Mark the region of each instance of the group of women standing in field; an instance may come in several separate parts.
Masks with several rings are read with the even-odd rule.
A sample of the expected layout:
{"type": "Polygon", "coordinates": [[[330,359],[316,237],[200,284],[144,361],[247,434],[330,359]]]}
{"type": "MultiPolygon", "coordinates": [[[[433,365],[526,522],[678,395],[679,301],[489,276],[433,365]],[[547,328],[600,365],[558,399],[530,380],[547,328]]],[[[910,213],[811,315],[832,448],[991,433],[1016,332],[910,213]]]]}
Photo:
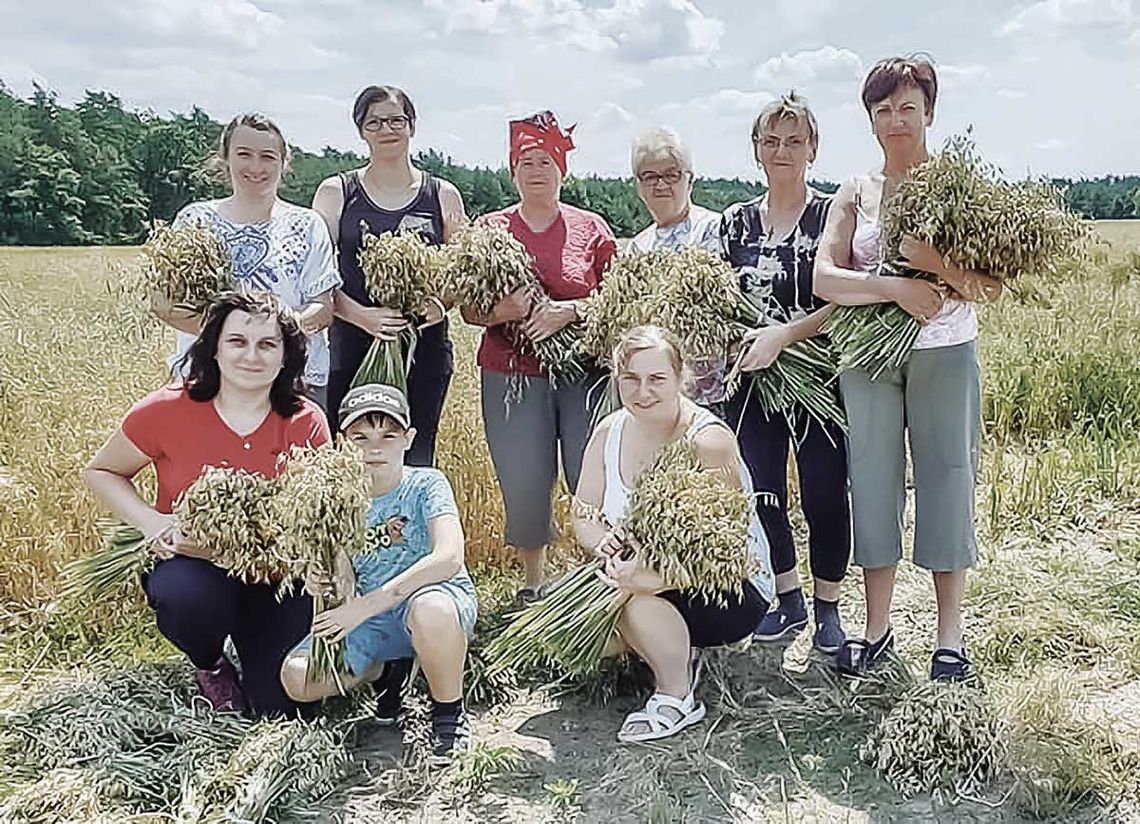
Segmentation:
{"type": "MultiPolygon", "coordinates": [[[[623,407],[591,431],[596,373],[580,383],[551,383],[526,347],[582,319],[582,301],[598,288],[619,248],[603,217],[560,201],[573,138],[548,111],[510,123],[509,164],[520,202],[478,220],[506,229],[530,251],[544,297],[512,293],[485,315],[461,306],[463,320],[485,328],[478,352],[484,428],[506,509],[505,541],[518,550],[526,572],[518,602],[542,598],[547,577],[546,549],[555,535],[551,502],[559,472],[580,503],[601,509],[604,523],[575,515],[574,530],[582,546],[607,557],[606,573],[615,586],[631,594],[613,650],[633,650],[650,664],[657,692],[622,728],[623,741],[664,737],[700,720],[698,648],[754,637],[762,643],[787,639],[809,624],[788,512],[787,458],[795,452],[813,583],[814,648],[835,658],[840,673],[859,674],[880,663],[893,647],[890,608],[896,566],[902,555],[907,432],[916,488],[915,563],[933,573],[939,615],[931,678],[964,679],[970,671],[962,635],[961,602],[965,570],[975,563],[974,497],[979,425],[976,310],[961,295],[997,295],[986,275],[948,268],[937,249],[909,240],[901,251],[910,266],[936,275],[939,283],[881,276],[880,206],[910,169],[923,161],[937,96],[936,70],[925,59],[891,58],[873,66],[861,97],[884,157],[881,168],[845,182],[834,196],[812,189],[805,178],[822,140],[808,103],[793,93],[765,107],[752,122],[750,140],[769,187],[765,195],[717,214],[692,203],[694,168],[685,144],[668,128],[649,131],[633,145],[631,172],[654,223],[633,239],[629,253],[696,245],[721,255],[740,273],[740,285],[778,323],[748,333],[740,350],[689,359],[667,331],[645,326],[625,335],[610,364],[623,407]],[[721,606],[698,604],[620,557],[620,523],[634,479],[664,444],[683,437],[693,440],[703,466],[756,495],[757,511],[746,548],[758,562],[742,596],[721,606]],[[801,410],[791,418],[769,415],[743,391],[726,397],[724,375],[733,361],[744,371],[767,369],[787,345],[817,335],[835,305],[895,302],[924,325],[907,367],[877,378],[849,369],[838,377],[850,433],[821,426],[801,410]],[[839,620],[840,586],[848,568],[853,537],[855,561],[863,570],[868,612],[862,634],[848,638],[839,620]],[[504,404],[511,373],[527,376],[521,400],[504,404]]],[[[357,256],[363,232],[415,232],[432,244],[444,244],[468,219],[456,187],[413,166],[409,155],[418,117],[409,95],[392,86],[370,86],[358,96],[351,116],[370,153],[367,166],[322,181],[310,210],[281,202],[276,190],[288,163],[288,147],[277,125],[257,114],[234,118],[222,135],[218,158],[233,184],[229,198],[187,206],[175,221],[206,221],[230,249],[238,281],[274,294],[289,312],[242,297],[201,319],[158,305],[157,314],[180,331],[186,387],[161,390],[137,405],[87,469],[90,484],[106,503],[149,534],[164,533],[169,556],[145,581],[161,631],[193,660],[202,689],[215,704],[270,714],[295,707],[276,675],[287,652],[308,629],[309,596],[300,594],[275,604],[265,588],[225,579],[171,528],[170,502],[205,466],[219,461],[270,475],[289,444],[326,441],[339,426],[351,382],[373,338],[394,339],[412,322],[420,332],[408,379],[406,464],[429,468],[453,365],[446,295],[430,297],[414,319],[369,301],[357,256]],[[142,502],[129,479],[149,462],[160,472],[157,506],[142,502]],[[221,648],[227,635],[235,640],[244,670],[240,689],[221,648]],[[308,359],[302,366],[293,355],[308,336],[308,359]]],[[[403,656],[374,675],[384,717],[393,716],[411,661],[403,656]]]]}

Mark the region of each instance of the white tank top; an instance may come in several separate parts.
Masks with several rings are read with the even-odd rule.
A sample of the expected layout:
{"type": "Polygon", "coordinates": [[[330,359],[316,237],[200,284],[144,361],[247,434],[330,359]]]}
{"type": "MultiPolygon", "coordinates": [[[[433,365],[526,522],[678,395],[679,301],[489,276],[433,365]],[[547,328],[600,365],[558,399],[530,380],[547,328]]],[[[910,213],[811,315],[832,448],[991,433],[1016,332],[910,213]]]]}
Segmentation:
{"type": "MultiPolygon", "coordinates": [[[[939,312],[923,326],[913,346],[914,349],[931,349],[958,345],[975,339],[978,335],[978,321],[976,309],[972,303],[946,297],[939,312]]],[[[883,256],[881,230],[878,220],[871,220],[864,208],[862,201],[862,178],[857,178],[855,200],[857,223],[852,242],[852,262],[855,269],[873,273],[880,264],[883,256]]]]}
{"type": "MultiPolygon", "coordinates": [[[[628,508],[631,491],[623,482],[620,472],[620,455],[623,429],[626,422],[632,415],[624,408],[616,414],[606,438],[603,460],[604,464],[604,487],[602,507],[603,515],[610,524],[617,525],[622,521],[628,508]]],[[[770,546],[754,505],[749,522],[747,549],[749,556],[757,561],[757,570],[749,579],[765,599],[770,603],[775,597],[775,582],[770,559],[770,546]]],[[[709,410],[698,407],[691,423],[685,434],[685,438],[691,441],[699,432],[709,426],[727,426],[709,410]]],[[[753,481],[742,459],[739,464],[740,481],[743,490],[751,500],[754,496],[753,481]]]]}

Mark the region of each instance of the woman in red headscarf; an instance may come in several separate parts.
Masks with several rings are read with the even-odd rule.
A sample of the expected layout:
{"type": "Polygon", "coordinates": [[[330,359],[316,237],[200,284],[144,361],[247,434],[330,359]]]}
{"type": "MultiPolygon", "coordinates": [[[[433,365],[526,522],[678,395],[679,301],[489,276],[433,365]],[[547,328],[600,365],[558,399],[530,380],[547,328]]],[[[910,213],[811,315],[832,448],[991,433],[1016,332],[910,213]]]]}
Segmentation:
{"type": "Polygon", "coordinates": [[[520,291],[505,298],[486,316],[464,306],[461,313],[467,322],[486,327],[477,358],[481,370],[482,406],[486,435],[506,509],[506,543],[520,550],[526,572],[525,585],[519,592],[520,602],[536,599],[545,576],[546,547],[554,536],[551,501],[560,457],[567,488],[575,490],[592,414],[587,402],[588,382],[552,385],[532,353],[524,351],[506,323],[522,321],[523,336],[537,342],[580,320],[580,301],[595,291],[617,250],[613,233],[601,216],[560,202],[561,185],[567,170],[567,153],[575,147],[569,130],[561,129],[551,111],[510,122],[510,170],[521,200],[516,205],[484,216],[479,220],[506,229],[529,250],[546,297],[535,301],[520,291]],[[521,400],[505,403],[511,373],[527,377],[521,400]]]}

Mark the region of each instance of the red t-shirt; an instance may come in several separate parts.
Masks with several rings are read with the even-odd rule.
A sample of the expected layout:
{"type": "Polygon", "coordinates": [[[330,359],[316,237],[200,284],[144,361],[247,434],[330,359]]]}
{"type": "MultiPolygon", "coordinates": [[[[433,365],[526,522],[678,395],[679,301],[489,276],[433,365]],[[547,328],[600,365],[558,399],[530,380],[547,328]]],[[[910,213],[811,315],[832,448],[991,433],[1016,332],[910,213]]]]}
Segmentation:
{"type": "Polygon", "coordinates": [[[154,461],[158,484],[156,510],[170,514],[175,499],[198,478],[207,466],[240,468],[272,479],[280,470],[279,457],[294,445],[322,445],[330,440],[328,424],[320,407],[308,399],[302,399],[302,408],[290,418],[285,418],[271,411],[256,430],[244,437],[237,434],[220,417],[212,401],[194,402],[183,387],[165,387],[151,393],[133,406],[122,423],[122,432],[138,449],[154,461]]]}
{"type": "MultiPolygon", "coordinates": [[[[482,216],[479,221],[506,229],[523,244],[534,259],[538,280],[548,295],[555,300],[584,299],[597,288],[617,251],[614,235],[602,217],[594,213],[560,203],[560,216],[543,232],[533,232],[522,218],[517,205],[482,216]]],[[[516,372],[529,376],[542,376],[537,357],[532,354],[519,354],[517,342],[503,324],[485,329],[478,355],[478,365],[487,370],[504,373],[516,372]]]]}

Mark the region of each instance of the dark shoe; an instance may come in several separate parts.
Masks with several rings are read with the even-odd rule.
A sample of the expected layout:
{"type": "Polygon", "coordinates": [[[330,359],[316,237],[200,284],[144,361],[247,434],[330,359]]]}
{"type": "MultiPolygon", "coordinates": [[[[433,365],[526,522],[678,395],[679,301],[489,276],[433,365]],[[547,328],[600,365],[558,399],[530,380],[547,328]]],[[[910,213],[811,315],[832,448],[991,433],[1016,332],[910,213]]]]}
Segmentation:
{"type": "Polygon", "coordinates": [[[936,648],[932,656],[931,671],[930,677],[932,681],[949,682],[960,682],[968,680],[972,677],[972,672],[970,662],[965,653],[965,649],[959,650],[948,648],[936,648]]]}
{"type": "Polygon", "coordinates": [[[782,602],[777,608],[764,615],[754,632],[754,638],[758,641],[768,643],[782,641],[793,637],[806,627],[808,621],[806,611],[802,609],[797,612],[787,608],[782,602]]]}
{"type": "Polygon", "coordinates": [[[848,639],[842,642],[836,656],[836,669],[840,674],[852,676],[861,676],[871,669],[885,661],[893,651],[894,645],[893,628],[889,628],[883,637],[873,644],[865,639],[848,639]]]}
{"type": "Polygon", "coordinates": [[[432,762],[439,764],[448,762],[456,753],[467,749],[470,743],[470,732],[466,712],[461,703],[453,707],[445,707],[433,702],[431,724],[432,762]]]}
{"type": "Polygon", "coordinates": [[[836,655],[846,639],[846,635],[836,615],[835,618],[817,622],[813,638],[813,648],[827,655],[836,655]]]}
{"type": "Polygon", "coordinates": [[[215,712],[222,713],[230,712],[243,713],[246,709],[246,703],[237,672],[233,664],[224,655],[216,669],[195,669],[195,681],[201,694],[210,704],[215,712]]]}
{"type": "Polygon", "coordinates": [[[413,667],[413,659],[405,658],[386,662],[380,677],[372,684],[377,697],[375,716],[378,725],[388,727],[397,725],[402,711],[402,694],[410,679],[413,667]]]}
{"type": "Polygon", "coordinates": [[[516,593],[513,605],[517,608],[523,608],[545,597],[545,586],[541,586],[537,588],[527,587],[520,588],[516,593]]]}

